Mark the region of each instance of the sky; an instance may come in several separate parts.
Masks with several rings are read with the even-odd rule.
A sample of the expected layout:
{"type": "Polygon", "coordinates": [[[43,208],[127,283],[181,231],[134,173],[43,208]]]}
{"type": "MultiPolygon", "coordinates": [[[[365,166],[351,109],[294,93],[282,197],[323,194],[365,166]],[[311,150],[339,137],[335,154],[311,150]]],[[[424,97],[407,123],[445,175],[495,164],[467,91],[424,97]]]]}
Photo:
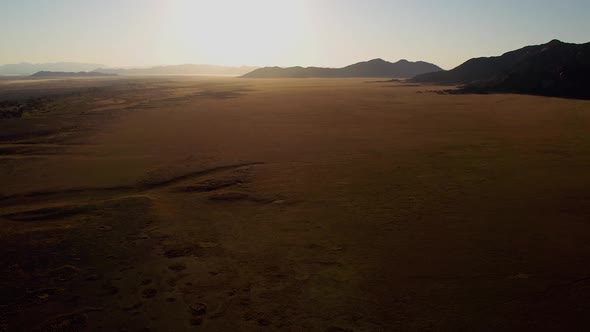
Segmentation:
{"type": "Polygon", "coordinates": [[[554,39],[578,43],[590,42],[590,0],[408,0],[404,1],[392,0],[0,0],[0,64],[26,62],[85,62],[114,66],[146,66],[191,63],[202,64],[271,66],[319,66],[338,67],[375,58],[396,61],[400,59],[429,61],[449,70],[472,57],[498,55],[527,45],[542,44],[554,39]]]}

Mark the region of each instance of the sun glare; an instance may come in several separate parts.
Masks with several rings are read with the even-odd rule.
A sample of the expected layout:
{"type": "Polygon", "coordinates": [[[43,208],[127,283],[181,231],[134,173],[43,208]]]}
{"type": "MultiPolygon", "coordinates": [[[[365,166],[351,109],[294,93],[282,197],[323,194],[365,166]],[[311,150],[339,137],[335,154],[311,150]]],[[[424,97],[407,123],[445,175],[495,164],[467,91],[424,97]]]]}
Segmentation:
{"type": "Polygon", "coordinates": [[[228,0],[216,1],[194,1],[185,0],[173,2],[163,9],[163,14],[166,18],[162,21],[161,38],[165,43],[170,41],[172,35],[175,44],[182,46],[182,52],[196,58],[215,59],[218,64],[230,65],[257,64],[267,62],[286,52],[297,52],[298,44],[309,31],[309,23],[305,11],[307,6],[305,1],[275,1],[269,0],[235,1],[228,0]]]}

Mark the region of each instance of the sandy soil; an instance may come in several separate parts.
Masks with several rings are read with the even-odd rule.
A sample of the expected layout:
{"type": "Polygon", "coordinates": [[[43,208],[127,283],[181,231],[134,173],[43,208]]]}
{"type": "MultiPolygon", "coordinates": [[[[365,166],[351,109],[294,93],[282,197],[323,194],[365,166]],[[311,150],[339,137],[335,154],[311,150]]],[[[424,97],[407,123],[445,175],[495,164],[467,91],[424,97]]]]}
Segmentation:
{"type": "Polygon", "coordinates": [[[361,79],[253,80],[218,78],[147,78],[33,82],[0,85],[0,100],[41,97],[44,107],[30,109],[19,117],[0,119],[0,330],[13,331],[471,331],[578,331],[590,325],[590,102],[516,95],[447,95],[431,92],[444,88],[407,86],[397,83],[368,83],[361,79]]]}

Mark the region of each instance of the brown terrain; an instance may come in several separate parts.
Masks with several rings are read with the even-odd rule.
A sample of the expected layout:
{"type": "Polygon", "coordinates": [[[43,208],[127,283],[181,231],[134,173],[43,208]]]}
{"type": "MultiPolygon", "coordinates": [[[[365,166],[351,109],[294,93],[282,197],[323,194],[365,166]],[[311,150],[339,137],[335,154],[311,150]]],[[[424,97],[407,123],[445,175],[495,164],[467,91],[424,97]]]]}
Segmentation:
{"type": "Polygon", "coordinates": [[[590,101],[516,95],[449,95],[436,92],[449,87],[420,86],[355,79],[276,79],[262,80],[180,77],[118,78],[0,81],[0,331],[581,331],[590,323],[590,101]]]}

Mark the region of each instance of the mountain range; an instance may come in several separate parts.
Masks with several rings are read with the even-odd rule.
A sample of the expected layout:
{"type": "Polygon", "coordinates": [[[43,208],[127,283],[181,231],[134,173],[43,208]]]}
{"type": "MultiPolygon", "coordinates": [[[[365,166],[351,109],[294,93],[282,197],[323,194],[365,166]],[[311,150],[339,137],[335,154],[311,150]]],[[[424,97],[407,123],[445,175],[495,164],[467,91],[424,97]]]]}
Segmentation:
{"type": "Polygon", "coordinates": [[[115,74],[110,74],[98,72],[89,72],[85,71],[79,72],[62,72],[44,71],[40,71],[36,73],[29,76],[31,77],[42,78],[65,77],[105,77],[118,76],[115,74]]]}
{"type": "Polygon", "coordinates": [[[441,68],[433,64],[421,61],[416,62],[412,62],[405,60],[400,60],[394,63],[389,62],[382,59],[374,59],[366,62],[361,62],[341,68],[303,67],[290,67],[286,68],[276,67],[266,67],[255,70],[242,76],[244,78],[341,78],[368,77],[409,78],[421,74],[430,72],[441,71],[441,68]]]}
{"type": "Polygon", "coordinates": [[[191,64],[160,66],[140,68],[105,68],[104,65],[86,63],[64,62],[58,63],[42,63],[38,64],[24,63],[0,65],[0,76],[29,76],[39,72],[64,72],[68,73],[91,72],[97,72],[106,74],[129,75],[183,75],[240,76],[256,69],[259,67],[248,66],[236,67],[212,65],[191,64]]]}
{"type": "Polygon", "coordinates": [[[41,64],[24,63],[0,65],[0,75],[21,76],[28,76],[41,71],[70,72],[91,71],[103,65],[97,64],[70,62],[60,62],[58,63],[39,63],[41,64]]]}
{"type": "Polygon", "coordinates": [[[78,63],[53,63],[37,64],[25,63],[4,65],[0,66],[0,75],[12,75],[41,77],[56,76],[101,76],[106,74],[125,75],[213,75],[240,76],[246,78],[350,78],[355,77],[396,78],[409,78],[410,82],[461,86],[458,92],[495,93],[516,93],[562,97],[590,99],[590,43],[576,44],[553,40],[545,44],[529,46],[505,53],[499,56],[475,58],[469,60],[454,69],[446,71],[433,64],[421,61],[413,62],[402,60],[393,63],[380,59],[361,62],[341,68],[301,67],[233,67],[189,64],[143,68],[102,68],[98,64],[78,63]]]}
{"type": "Polygon", "coordinates": [[[411,82],[456,85],[462,85],[461,92],[477,92],[486,93],[501,92],[590,99],[590,43],[580,44],[565,43],[558,40],[553,40],[546,44],[529,46],[494,57],[474,58],[451,70],[430,73],[419,75],[411,79],[411,82]]]}
{"type": "Polygon", "coordinates": [[[93,71],[104,73],[122,75],[191,75],[234,76],[240,76],[256,69],[259,67],[246,66],[236,67],[212,65],[194,64],[184,64],[182,65],[176,65],[160,66],[145,68],[98,68],[93,71]]]}

